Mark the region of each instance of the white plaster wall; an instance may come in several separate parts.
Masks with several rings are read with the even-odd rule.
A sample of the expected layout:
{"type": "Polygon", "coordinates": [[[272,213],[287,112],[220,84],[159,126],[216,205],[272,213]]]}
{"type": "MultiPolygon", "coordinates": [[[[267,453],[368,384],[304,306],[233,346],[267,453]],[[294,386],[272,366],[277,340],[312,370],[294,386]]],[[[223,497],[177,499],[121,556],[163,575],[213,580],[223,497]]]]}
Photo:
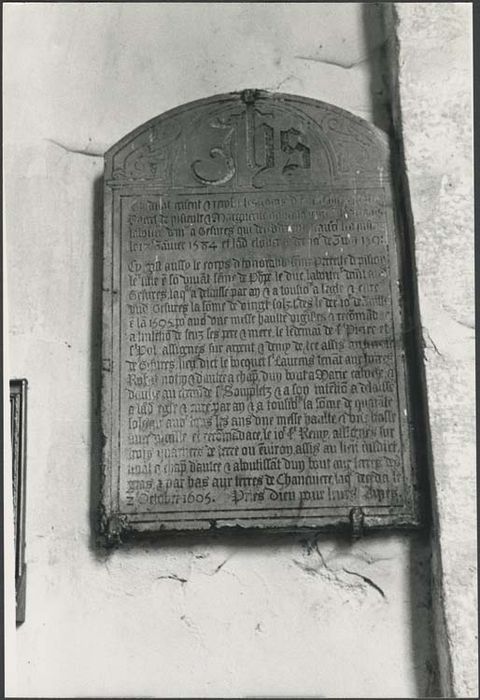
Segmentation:
{"type": "Polygon", "coordinates": [[[189,696],[310,695],[318,697],[417,697],[433,689],[429,622],[428,545],[420,535],[371,535],[354,544],[344,538],[323,536],[307,543],[297,536],[192,537],[124,548],[108,556],[92,547],[90,509],[97,482],[98,379],[101,247],[99,226],[101,203],[96,195],[104,150],[140,123],[186,101],[250,86],[295,93],[328,101],[382,125],[387,124],[380,65],[382,36],[378,29],[375,4],[366,9],[354,4],[25,4],[5,6],[5,146],[9,337],[7,376],[29,378],[27,546],[28,577],[26,623],[9,634],[15,646],[15,663],[6,680],[9,696],[189,696]]]}
{"type": "Polygon", "coordinates": [[[434,603],[441,656],[442,685],[457,697],[478,697],[477,539],[476,496],[474,251],[472,60],[472,3],[396,3],[396,33],[398,40],[399,77],[398,86],[404,138],[406,168],[410,187],[412,212],[416,238],[415,248],[422,327],[425,344],[425,362],[431,435],[433,471],[432,485],[435,495],[434,544],[434,603]]]}

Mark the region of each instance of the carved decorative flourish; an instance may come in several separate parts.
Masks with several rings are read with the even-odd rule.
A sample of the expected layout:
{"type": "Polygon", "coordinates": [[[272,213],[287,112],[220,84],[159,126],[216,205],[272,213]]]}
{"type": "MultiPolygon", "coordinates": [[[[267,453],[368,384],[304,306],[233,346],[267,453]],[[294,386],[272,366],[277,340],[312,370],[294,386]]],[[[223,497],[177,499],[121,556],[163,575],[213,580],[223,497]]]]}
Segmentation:
{"type": "Polygon", "coordinates": [[[364,128],[357,127],[354,123],[341,118],[335,115],[329,115],[322,121],[322,126],[328,130],[334,132],[350,137],[354,138],[356,142],[360,144],[365,148],[371,147],[374,143],[373,138],[366,134],[364,128]]]}
{"type": "Polygon", "coordinates": [[[288,154],[288,158],[282,169],[282,175],[298,168],[310,169],[311,163],[310,148],[301,141],[302,135],[298,129],[291,128],[286,131],[281,131],[280,136],[281,150],[288,154]]]}
{"type": "Polygon", "coordinates": [[[154,127],[147,132],[146,141],[125,156],[122,165],[114,169],[113,178],[118,179],[153,180],[168,181],[172,158],[172,150],[181,133],[181,127],[175,122],[159,127],[154,127]]]}
{"type": "Polygon", "coordinates": [[[337,154],[337,159],[340,171],[347,171],[351,166],[352,161],[356,162],[360,165],[371,165],[372,161],[372,151],[375,147],[375,141],[365,133],[365,129],[357,128],[356,125],[335,115],[328,115],[322,122],[322,126],[324,130],[339,136],[335,146],[337,154]]]}
{"type": "MultiPolygon", "coordinates": [[[[218,112],[206,122],[198,121],[188,134],[187,141],[191,138],[197,149],[199,143],[208,155],[199,158],[193,150],[190,169],[197,181],[205,185],[225,185],[235,176],[238,185],[252,186],[259,190],[268,185],[285,185],[294,178],[304,181],[308,178],[313,156],[312,146],[309,142],[309,128],[302,117],[289,110],[282,109],[265,111],[255,102],[256,95],[248,93],[240,111],[237,106],[219,114],[218,112]]],[[[319,163],[325,157],[321,154],[319,163]]]]}
{"type": "Polygon", "coordinates": [[[257,179],[265,173],[275,167],[275,152],[274,131],[273,127],[265,122],[263,122],[255,133],[252,147],[253,155],[250,165],[253,170],[257,169],[252,178],[252,183],[254,187],[260,187],[262,186],[257,179]]]}
{"type": "Polygon", "coordinates": [[[223,119],[218,116],[208,124],[213,128],[224,132],[221,137],[220,145],[211,148],[209,152],[210,162],[200,158],[195,160],[191,165],[191,169],[196,179],[203,184],[214,185],[221,185],[226,183],[231,180],[235,173],[235,164],[232,152],[232,147],[231,143],[235,128],[228,119],[223,119]]]}

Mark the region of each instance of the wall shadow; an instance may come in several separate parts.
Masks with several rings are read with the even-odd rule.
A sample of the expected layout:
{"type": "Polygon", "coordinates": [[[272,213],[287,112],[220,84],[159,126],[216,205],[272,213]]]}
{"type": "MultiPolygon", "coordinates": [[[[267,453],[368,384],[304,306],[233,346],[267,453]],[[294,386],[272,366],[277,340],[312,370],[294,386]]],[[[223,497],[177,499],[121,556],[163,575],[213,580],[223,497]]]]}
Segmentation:
{"type": "Polygon", "coordinates": [[[389,96],[386,48],[388,37],[388,30],[384,21],[384,10],[380,2],[363,3],[362,12],[363,29],[369,68],[371,110],[373,123],[387,133],[391,133],[391,118],[389,106],[389,96]]]}
{"type": "Polygon", "coordinates": [[[417,697],[428,698],[436,698],[443,697],[440,691],[438,664],[434,636],[433,624],[431,548],[431,540],[429,531],[425,530],[415,534],[410,538],[409,545],[410,630],[412,656],[417,690],[417,697]]]}

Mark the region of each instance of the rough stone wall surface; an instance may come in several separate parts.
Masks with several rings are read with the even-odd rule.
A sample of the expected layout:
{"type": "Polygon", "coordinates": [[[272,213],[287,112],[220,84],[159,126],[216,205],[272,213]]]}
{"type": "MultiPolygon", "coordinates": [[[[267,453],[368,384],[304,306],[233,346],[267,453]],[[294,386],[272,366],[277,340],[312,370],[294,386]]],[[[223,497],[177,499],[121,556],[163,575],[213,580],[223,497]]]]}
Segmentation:
{"type": "Polygon", "coordinates": [[[472,71],[471,3],[396,3],[396,32],[398,44],[398,84],[405,154],[415,234],[415,248],[422,329],[425,343],[425,361],[432,450],[434,507],[434,602],[437,620],[437,635],[444,689],[460,697],[478,696],[477,657],[477,584],[475,420],[473,202],[472,71]]]}
{"type": "MultiPolygon", "coordinates": [[[[313,695],[317,697],[412,697],[428,695],[432,688],[428,543],[422,535],[370,535],[354,544],[341,537],[322,536],[308,542],[297,536],[208,538],[204,536],[122,548],[108,556],[92,546],[90,505],[98,485],[98,420],[101,289],[101,178],[103,151],[140,123],[182,103],[216,93],[256,86],[327,100],[385,127],[386,117],[379,52],[384,40],[374,4],[252,4],[26,4],[5,7],[5,145],[9,336],[7,376],[29,378],[27,533],[28,590],[26,623],[8,634],[15,644],[15,665],[8,670],[6,694],[20,696],[172,696],[313,695]]],[[[441,385],[448,401],[464,378],[460,359],[456,377],[441,385]]],[[[437,336],[436,343],[443,355],[467,352],[464,342],[445,347],[437,336]]],[[[449,442],[443,464],[457,461],[457,442],[449,442]]],[[[462,293],[457,285],[455,298],[445,294],[446,304],[456,304],[462,293]]],[[[442,189],[446,192],[454,172],[450,170],[442,189]]],[[[470,428],[459,418],[458,431],[470,428]]],[[[432,198],[438,183],[432,178],[432,198]]]]}

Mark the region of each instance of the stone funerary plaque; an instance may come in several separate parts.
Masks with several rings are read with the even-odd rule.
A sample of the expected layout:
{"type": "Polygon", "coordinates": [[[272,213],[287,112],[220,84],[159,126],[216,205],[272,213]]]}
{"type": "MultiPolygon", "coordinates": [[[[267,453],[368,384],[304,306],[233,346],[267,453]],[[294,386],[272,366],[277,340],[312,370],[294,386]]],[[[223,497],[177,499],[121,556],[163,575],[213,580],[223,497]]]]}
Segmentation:
{"type": "Polygon", "coordinates": [[[130,532],[230,527],[315,528],[347,526],[355,515],[367,526],[416,526],[419,520],[405,346],[405,322],[402,301],[402,256],[393,204],[387,138],[373,127],[343,110],[307,98],[248,90],[186,104],[148,122],[115,144],[105,156],[105,230],[103,338],[103,459],[102,530],[111,540],[130,532]]]}

